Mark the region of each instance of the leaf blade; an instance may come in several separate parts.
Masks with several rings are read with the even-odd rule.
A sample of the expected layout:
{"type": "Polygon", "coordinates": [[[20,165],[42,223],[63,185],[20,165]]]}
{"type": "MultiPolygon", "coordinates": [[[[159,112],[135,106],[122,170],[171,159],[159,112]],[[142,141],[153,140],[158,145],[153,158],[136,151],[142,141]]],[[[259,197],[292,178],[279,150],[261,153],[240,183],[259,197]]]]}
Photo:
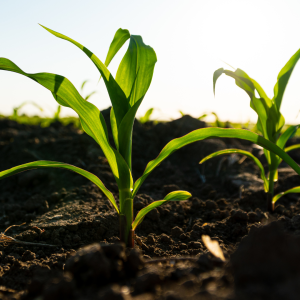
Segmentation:
{"type": "Polygon", "coordinates": [[[143,182],[152,171],[157,166],[166,158],[175,151],[183,147],[184,146],[194,142],[210,138],[238,138],[250,141],[264,147],[268,150],[270,150],[282,158],[300,175],[300,168],[294,160],[280,148],[271,142],[260,136],[252,132],[246,130],[240,129],[209,128],[195,130],[184,136],[173,140],[167,144],[156,158],[148,163],[144,172],[142,176],[135,182],[133,192],[133,197],[136,193],[143,182]]]}
{"type": "Polygon", "coordinates": [[[264,182],[264,188],[267,193],[269,184],[267,179],[265,175],[265,172],[263,166],[257,157],[256,157],[251,153],[250,152],[238,149],[227,149],[223,150],[217,151],[205,157],[201,160],[199,164],[201,164],[206,161],[212,158],[222,155],[235,153],[239,154],[244,155],[252,159],[259,168],[261,173],[261,178],[264,182]]]}
{"type": "Polygon", "coordinates": [[[279,73],[277,79],[277,81],[274,87],[274,95],[273,100],[279,110],[280,110],[281,104],[284,94],[287,85],[294,68],[300,57],[300,48],[289,60],[279,73]]]}
{"type": "Polygon", "coordinates": [[[84,52],[92,61],[97,68],[103,78],[111,100],[114,111],[116,116],[117,124],[119,124],[126,113],[128,109],[128,102],[126,97],[123,91],[104,64],[103,64],[97,56],[88,49],[76,41],[62,34],[52,30],[42,25],[41,26],[45,29],[52,34],[57,37],[70,42],[76,46],[84,52]]]}
{"type": "Polygon", "coordinates": [[[287,141],[294,136],[296,132],[299,127],[299,125],[293,125],[295,126],[290,126],[279,138],[276,143],[282,150],[285,146],[287,141]]]}
{"type": "Polygon", "coordinates": [[[290,193],[300,193],[300,186],[296,187],[295,187],[284,192],[278,194],[273,197],[272,202],[275,203],[277,201],[283,196],[290,193]]]}
{"type": "Polygon", "coordinates": [[[105,63],[104,63],[107,68],[111,61],[120,49],[124,44],[130,37],[130,34],[128,30],[126,29],[119,28],[115,34],[115,35],[112,42],[111,42],[106,58],[105,63]]]}
{"type": "Polygon", "coordinates": [[[119,214],[119,210],[118,208],[115,200],[111,192],[107,189],[99,178],[95,175],[87,171],[75,166],[68,164],[60,162],[52,161],[48,161],[40,160],[42,161],[37,161],[24,164],[14,167],[10,169],[6,170],[0,172],[0,180],[5,178],[27,170],[42,168],[58,168],[67,169],[79,174],[90,180],[92,182],[99,187],[100,190],[106,195],[117,211],[119,214]]]}
{"type": "Polygon", "coordinates": [[[70,107],[79,115],[82,126],[85,132],[92,137],[101,147],[109,163],[118,185],[120,188],[125,187],[132,186],[132,178],[131,173],[126,163],[120,153],[110,146],[108,139],[106,124],[102,115],[98,108],[89,102],[84,100],[70,81],[66,78],[57,74],[45,73],[38,73],[34,74],[26,73],[11,61],[5,58],[0,58],[0,70],[11,71],[25,76],[35,81],[51,91],[56,101],[61,105],[68,107],[70,107]],[[119,179],[123,177],[123,181],[119,179]]]}
{"type": "Polygon", "coordinates": [[[152,47],[145,44],[141,36],[131,35],[130,40],[129,47],[122,60],[117,71],[116,77],[116,81],[121,88],[124,92],[127,98],[129,98],[129,103],[131,107],[139,100],[144,97],[149,87],[152,80],[155,65],[157,61],[156,54],[152,47]]]}
{"type": "Polygon", "coordinates": [[[184,191],[175,191],[170,193],[162,200],[155,201],[150,204],[139,211],[133,223],[132,224],[132,229],[135,230],[138,225],[142,222],[147,213],[148,213],[155,208],[167,202],[172,201],[181,201],[189,199],[192,195],[188,192],[184,191]]]}

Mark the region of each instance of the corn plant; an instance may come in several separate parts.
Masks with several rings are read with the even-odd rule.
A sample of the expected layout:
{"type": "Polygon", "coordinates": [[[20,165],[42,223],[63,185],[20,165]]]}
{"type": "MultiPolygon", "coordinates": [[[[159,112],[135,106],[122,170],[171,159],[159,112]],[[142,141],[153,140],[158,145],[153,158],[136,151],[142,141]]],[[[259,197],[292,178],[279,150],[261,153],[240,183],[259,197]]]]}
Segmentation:
{"type": "Polygon", "coordinates": [[[142,116],[139,120],[139,122],[143,124],[149,121],[150,119],[150,117],[153,112],[154,108],[151,108],[147,110],[144,116],[142,116]]]}
{"type": "Polygon", "coordinates": [[[52,119],[54,122],[58,122],[60,120],[61,106],[62,105],[58,105],[57,110],[56,110],[52,119]]]}
{"type": "MultiPolygon", "coordinates": [[[[289,147],[285,147],[286,143],[296,132],[299,125],[291,126],[283,133],[281,133],[283,127],[285,123],[285,119],[280,112],[280,109],[284,93],[290,77],[296,64],[300,57],[300,48],[290,59],[278,74],[277,81],[274,88],[274,97],[270,99],[260,85],[253,79],[248,76],[245,72],[240,69],[236,69],[235,71],[225,70],[222,68],[215,71],[213,77],[213,88],[215,94],[215,86],[217,80],[223,73],[235,79],[236,85],[245,91],[250,98],[250,107],[257,113],[258,117],[256,126],[258,131],[268,140],[275,144],[286,152],[300,148],[300,143],[289,147]],[[256,97],[255,92],[257,92],[260,98],[256,97]]],[[[261,172],[261,177],[264,182],[264,188],[267,195],[267,204],[268,210],[273,211],[276,201],[282,196],[287,193],[300,193],[300,188],[297,187],[274,197],[274,184],[278,178],[278,167],[282,160],[278,155],[264,148],[264,152],[268,165],[268,174],[266,175],[263,167],[260,161],[249,152],[236,149],[231,149],[218,151],[204,158],[200,163],[217,156],[225,154],[237,153],[250,157],[258,166],[261,172]]]]}
{"type": "Polygon", "coordinates": [[[30,101],[26,101],[22,103],[18,106],[13,108],[13,113],[11,117],[12,120],[17,121],[19,118],[19,112],[22,107],[26,105],[30,104],[34,106],[40,110],[42,113],[43,109],[39,105],[34,102],[30,101]]]}
{"type": "Polygon", "coordinates": [[[248,140],[259,145],[276,154],[283,159],[300,175],[300,168],[282,149],[255,133],[240,129],[206,128],[196,130],[182,137],[170,141],[162,150],[156,158],[148,163],[144,172],[140,178],[133,182],[131,154],[133,125],[136,113],[150,85],[152,78],[156,61],[156,55],[153,49],[145,44],[140,36],[130,35],[128,30],[119,29],[116,33],[111,44],[104,65],[97,56],[81,44],[66,36],[44,27],[49,32],[57,37],[70,42],[83,51],[95,65],[104,81],[112,104],[110,120],[115,147],[110,144],[105,120],[97,107],[83,98],[68,79],[60,75],[48,73],[26,73],[10,60],[5,58],[0,58],[0,69],[21,74],[33,80],[48,89],[59,104],[63,106],[72,108],[79,116],[83,130],[97,142],[106,157],[118,186],[119,194],[118,203],[113,195],[96,175],[75,166],[60,162],[42,160],[28,163],[0,172],[0,179],[31,169],[42,168],[62,168],[71,170],[87,178],[96,185],[105,194],[119,214],[120,238],[126,245],[132,247],[134,243],[134,231],[149,211],[169,201],[186,200],[192,195],[185,191],[175,191],[168,194],[164,199],[156,201],[139,211],[134,219],[133,210],[133,200],[143,182],[156,167],[173,152],[191,143],[201,140],[218,137],[231,138],[238,135],[241,139],[248,140]],[[118,68],[115,79],[107,68],[111,60],[129,38],[129,46],[118,68]]]}

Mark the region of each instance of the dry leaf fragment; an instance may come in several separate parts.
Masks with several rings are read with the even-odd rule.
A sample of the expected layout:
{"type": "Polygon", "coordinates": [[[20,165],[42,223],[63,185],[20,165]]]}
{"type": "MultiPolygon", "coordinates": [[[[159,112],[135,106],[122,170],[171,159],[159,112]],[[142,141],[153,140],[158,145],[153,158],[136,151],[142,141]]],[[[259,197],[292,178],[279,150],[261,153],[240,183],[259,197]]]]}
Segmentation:
{"type": "Polygon", "coordinates": [[[212,241],[210,237],[207,235],[202,235],[202,240],[207,249],[216,257],[222,259],[220,260],[225,261],[225,256],[224,258],[223,252],[219,245],[218,241],[212,241]]]}

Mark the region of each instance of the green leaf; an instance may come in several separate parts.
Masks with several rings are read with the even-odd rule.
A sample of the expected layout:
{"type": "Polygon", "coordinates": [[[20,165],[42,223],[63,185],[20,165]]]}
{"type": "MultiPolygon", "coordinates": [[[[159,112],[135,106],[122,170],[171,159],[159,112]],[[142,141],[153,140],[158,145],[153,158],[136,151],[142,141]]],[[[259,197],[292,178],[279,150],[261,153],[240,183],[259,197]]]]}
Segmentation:
{"type": "Polygon", "coordinates": [[[189,199],[192,195],[188,192],[184,191],[176,191],[169,193],[164,199],[164,200],[155,201],[141,210],[140,210],[132,224],[132,229],[135,230],[138,225],[142,222],[147,213],[148,213],[155,208],[167,202],[172,201],[180,201],[189,199]]]}
{"type": "Polygon", "coordinates": [[[264,182],[264,188],[267,193],[269,184],[267,179],[265,175],[265,172],[263,166],[259,160],[251,153],[250,152],[238,149],[226,149],[224,150],[217,151],[207,156],[200,161],[200,164],[210,159],[221,155],[228,154],[236,153],[239,154],[244,155],[252,159],[256,164],[259,168],[261,173],[261,177],[264,182]]]}
{"type": "Polygon", "coordinates": [[[86,96],[85,96],[84,100],[87,101],[88,101],[89,98],[96,93],[98,92],[94,91],[92,92],[86,96]]]}
{"type": "Polygon", "coordinates": [[[43,111],[43,108],[39,106],[39,105],[32,101],[26,101],[22,103],[17,107],[15,109],[18,111],[19,110],[24,106],[28,104],[30,104],[34,106],[40,110],[41,111],[43,111]]]}
{"type": "Polygon", "coordinates": [[[198,141],[211,138],[237,138],[250,141],[263,147],[270,151],[272,151],[283,159],[300,175],[300,168],[296,162],[286,153],[276,145],[262,137],[252,132],[246,130],[240,129],[209,128],[195,130],[184,136],[173,140],[168,143],[162,150],[156,159],[153,160],[148,163],[144,172],[142,176],[135,182],[133,192],[133,196],[135,195],[143,182],[152,171],[165,159],[171,154],[175,151],[179,149],[188,144],[198,141]]]}
{"type": "MultiPolygon", "coordinates": [[[[300,144],[296,144],[292,145],[288,147],[285,148],[284,151],[287,152],[297,149],[298,149],[300,148],[300,144]]],[[[282,158],[278,157],[280,158],[277,158],[277,166],[276,164],[275,168],[278,168],[279,164],[282,162],[282,158]]]]}
{"type": "MultiPolygon", "coordinates": [[[[223,70],[222,72],[231,77],[235,79],[235,84],[246,92],[250,98],[250,107],[258,114],[257,129],[262,133],[264,137],[270,140],[275,143],[282,128],[285,122],[285,121],[278,108],[270,98],[268,98],[266,94],[259,84],[254,80],[247,75],[243,70],[239,69],[233,72],[228,70],[223,70]],[[255,97],[255,90],[260,94],[260,98],[255,97]]],[[[265,155],[269,158],[268,154],[265,155]]]]}
{"type": "Polygon", "coordinates": [[[221,69],[216,70],[213,75],[213,90],[215,96],[215,87],[217,79],[224,73],[224,69],[223,68],[219,68],[221,69]]]}
{"type": "Polygon", "coordinates": [[[83,90],[84,87],[88,81],[89,80],[85,80],[85,82],[84,80],[81,86],[81,90],[83,90]]]}
{"type": "Polygon", "coordinates": [[[300,193],[300,186],[296,187],[295,187],[284,192],[278,194],[273,197],[272,202],[274,203],[283,196],[290,193],[300,193]]]}
{"type": "Polygon", "coordinates": [[[153,112],[154,108],[151,108],[147,110],[144,116],[139,119],[140,124],[141,123],[145,123],[149,121],[150,117],[153,112]]]}
{"type": "Polygon", "coordinates": [[[64,35],[54,31],[46,27],[41,25],[45,29],[52,34],[57,37],[68,41],[75,45],[83,51],[92,61],[99,71],[104,80],[107,89],[110,97],[116,118],[117,124],[120,124],[128,109],[129,108],[128,101],[124,93],[111,74],[104,64],[100,60],[97,56],[88,49],[79,43],[72,39],[64,35]]]}
{"type": "Polygon", "coordinates": [[[119,152],[119,148],[118,133],[118,129],[115,116],[114,112],[113,107],[111,107],[110,114],[110,120],[112,133],[115,144],[116,147],[119,152]]]}
{"type": "Polygon", "coordinates": [[[130,34],[128,30],[126,29],[119,28],[115,34],[113,41],[112,41],[107,54],[105,62],[105,65],[107,68],[113,58],[124,44],[130,37],[130,34]]]}
{"type": "Polygon", "coordinates": [[[123,58],[119,66],[116,76],[116,81],[124,92],[127,98],[129,98],[129,103],[131,107],[138,101],[144,97],[149,87],[152,80],[154,69],[155,64],[157,60],[155,51],[149,46],[145,45],[141,37],[133,35],[130,37],[130,41],[128,49],[123,58]]]}
{"type": "Polygon", "coordinates": [[[279,138],[276,143],[282,150],[285,146],[287,141],[294,136],[296,132],[299,127],[299,125],[294,125],[296,126],[290,126],[279,138]]]}
{"type": "Polygon", "coordinates": [[[287,152],[297,149],[299,149],[300,148],[300,144],[296,144],[292,145],[288,147],[285,148],[284,151],[287,152]]]}
{"type": "Polygon", "coordinates": [[[48,161],[40,160],[42,161],[37,161],[28,163],[14,167],[10,169],[3,171],[0,172],[0,180],[5,178],[27,170],[43,168],[58,168],[67,169],[79,174],[85,177],[99,187],[102,192],[106,195],[113,205],[119,214],[119,212],[118,207],[112,194],[104,185],[100,179],[95,175],[87,171],[72,165],[60,162],[52,161],[48,161]]]}
{"type": "Polygon", "coordinates": [[[84,100],[69,80],[62,76],[49,73],[40,73],[32,74],[26,73],[8,59],[0,58],[0,69],[10,71],[21,74],[37,82],[52,92],[53,96],[59,104],[68,107],[70,107],[79,115],[82,126],[85,132],[92,137],[101,147],[109,163],[118,184],[119,188],[126,187],[132,185],[132,178],[131,173],[126,163],[120,154],[110,146],[108,139],[107,130],[104,118],[98,108],[92,104],[84,100]]]}
{"type": "Polygon", "coordinates": [[[152,78],[155,64],[157,60],[155,52],[151,47],[144,44],[142,38],[139,36],[131,36],[128,49],[121,62],[116,75],[116,80],[121,87],[129,101],[130,107],[118,127],[118,135],[119,153],[123,156],[129,167],[131,170],[131,159],[132,137],[133,124],[135,119],[136,113],[150,85],[152,78]]]}
{"type": "Polygon", "coordinates": [[[189,199],[192,195],[188,192],[187,191],[179,190],[180,191],[175,191],[171,192],[165,196],[163,200],[174,201],[185,200],[189,199]]]}
{"type": "Polygon", "coordinates": [[[278,110],[280,110],[282,100],[287,84],[296,64],[298,61],[300,57],[300,48],[289,60],[279,73],[277,78],[277,82],[274,87],[274,95],[273,100],[276,105],[278,110]]]}
{"type": "Polygon", "coordinates": [[[208,114],[204,114],[199,117],[196,119],[200,120],[206,117],[207,115],[208,114]]]}

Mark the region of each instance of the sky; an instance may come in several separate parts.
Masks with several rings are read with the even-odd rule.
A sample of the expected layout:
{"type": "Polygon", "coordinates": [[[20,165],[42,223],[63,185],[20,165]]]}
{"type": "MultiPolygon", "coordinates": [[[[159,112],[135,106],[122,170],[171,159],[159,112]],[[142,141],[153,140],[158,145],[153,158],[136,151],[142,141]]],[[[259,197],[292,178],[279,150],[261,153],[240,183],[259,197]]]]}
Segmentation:
{"type": "MultiPolygon", "coordinates": [[[[68,42],[57,38],[38,25],[39,23],[74,39],[90,49],[104,62],[110,44],[118,28],[128,29],[131,34],[141,35],[145,44],[149,45],[155,50],[158,59],[151,84],[137,115],[141,116],[150,108],[154,108],[153,118],[165,120],[180,118],[179,111],[197,117],[205,113],[215,112],[222,121],[243,122],[256,121],[256,113],[249,107],[250,101],[246,93],[236,86],[233,79],[222,75],[218,80],[214,97],[212,79],[214,71],[222,67],[230,69],[224,62],[243,70],[263,87],[269,97],[273,98],[273,90],[279,72],[289,59],[300,47],[300,0],[225,0],[153,0],[149,1],[139,0],[80,0],[26,1],[22,0],[2,1],[0,24],[0,57],[8,58],[26,72],[31,73],[46,72],[59,74],[68,78],[79,91],[83,80],[89,80],[81,93],[84,96],[93,91],[98,91],[89,100],[101,110],[110,106],[110,101],[103,81],[99,81],[99,73],[93,64],[80,49],[68,42]]],[[[35,82],[21,75],[5,71],[0,71],[0,114],[8,115],[12,113],[12,109],[25,101],[32,101],[43,107],[42,116],[52,116],[58,105],[50,92],[35,82]]],[[[283,100],[281,111],[288,124],[300,123],[300,64],[295,67],[283,100]]],[[[114,76],[129,43],[126,43],[110,64],[109,69],[114,76]]],[[[41,114],[36,107],[27,105],[20,111],[30,115],[41,114]]],[[[63,116],[76,115],[70,108],[62,108],[63,116]]],[[[206,120],[213,121],[212,115],[206,120]]]]}

